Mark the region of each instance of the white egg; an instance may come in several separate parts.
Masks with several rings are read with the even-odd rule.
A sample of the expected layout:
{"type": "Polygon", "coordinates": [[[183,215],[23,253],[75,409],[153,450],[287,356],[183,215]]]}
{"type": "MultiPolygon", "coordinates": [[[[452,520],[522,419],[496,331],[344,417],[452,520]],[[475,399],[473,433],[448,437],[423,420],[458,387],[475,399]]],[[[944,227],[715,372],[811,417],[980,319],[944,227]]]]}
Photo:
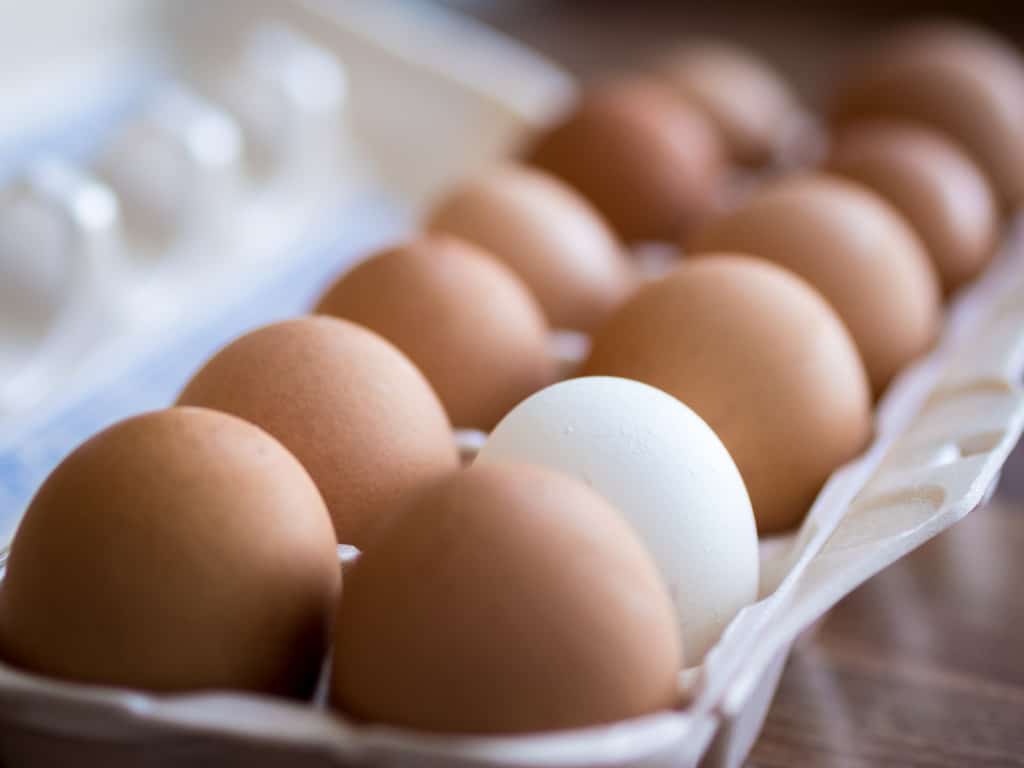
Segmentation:
{"type": "Polygon", "coordinates": [[[759,565],[756,526],[748,494],[732,458],[711,428],[687,406],[660,390],[633,380],[611,377],[587,377],[558,382],[523,401],[498,424],[477,456],[477,462],[519,461],[543,465],[579,477],[611,501],[634,527],[651,552],[672,595],[680,622],[686,666],[697,666],[736,613],[757,598],[759,565]]]}

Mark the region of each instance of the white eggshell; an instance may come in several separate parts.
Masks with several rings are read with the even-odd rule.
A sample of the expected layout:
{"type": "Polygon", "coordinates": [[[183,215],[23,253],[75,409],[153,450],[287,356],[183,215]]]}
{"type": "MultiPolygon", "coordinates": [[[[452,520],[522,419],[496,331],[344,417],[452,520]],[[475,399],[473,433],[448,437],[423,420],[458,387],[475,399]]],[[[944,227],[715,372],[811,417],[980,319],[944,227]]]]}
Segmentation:
{"type": "Polygon", "coordinates": [[[518,461],[543,465],[579,477],[611,501],[638,532],[652,554],[672,594],[679,615],[686,666],[698,665],[734,615],[757,598],[759,565],[756,526],[748,494],[732,458],[711,428],[684,404],[660,390],[632,380],[612,377],[587,377],[558,382],[523,401],[498,424],[477,456],[477,462],[518,461]]]}

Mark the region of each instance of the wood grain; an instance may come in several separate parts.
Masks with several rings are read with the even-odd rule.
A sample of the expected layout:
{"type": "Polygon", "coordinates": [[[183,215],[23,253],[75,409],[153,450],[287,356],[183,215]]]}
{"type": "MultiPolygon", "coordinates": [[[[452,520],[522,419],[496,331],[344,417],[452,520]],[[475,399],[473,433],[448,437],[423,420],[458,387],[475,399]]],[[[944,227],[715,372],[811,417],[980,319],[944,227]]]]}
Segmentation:
{"type": "Polygon", "coordinates": [[[750,760],[751,768],[897,766],[957,768],[964,766],[1024,766],[1024,557],[1024,506],[1020,501],[999,499],[871,580],[831,612],[814,638],[801,644],[791,657],[763,731],[750,760]]]}

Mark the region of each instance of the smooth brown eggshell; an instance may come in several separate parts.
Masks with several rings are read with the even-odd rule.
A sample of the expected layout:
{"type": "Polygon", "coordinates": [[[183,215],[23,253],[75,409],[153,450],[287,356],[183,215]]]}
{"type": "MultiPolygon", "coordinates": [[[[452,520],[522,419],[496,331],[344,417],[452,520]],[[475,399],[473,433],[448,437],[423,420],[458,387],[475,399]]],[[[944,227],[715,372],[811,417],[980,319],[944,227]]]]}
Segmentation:
{"type": "Polygon", "coordinates": [[[590,88],[566,118],[536,138],[526,152],[526,161],[564,179],[592,202],[621,237],[629,242],[674,240],[680,232],[706,216],[715,207],[725,171],[724,152],[713,126],[702,112],[680,100],[674,90],[655,78],[617,80],[590,88]]]}
{"type": "Polygon", "coordinates": [[[32,502],[16,534],[0,594],[0,646],[5,659],[35,672],[72,681],[166,692],[205,689],[238,689],[295,696],[311,694],[328,642],[341,581],[333,530],[323,501],[305,470],[278,442],[258,428],[232,416],[203,409],[177,408],[134,417],[107,429],[80,446],[50,475],[32,502]]]}
{"type": "Polygon", "coordinates": [[[791,178],[765,188],[738,209],[711,223],[688,242],[691,254],[727,251],[746,253],[775,262],[804,277],[830,301],[850,331],[865,362],[874,393],[881,393],[892,378],[910,361],[927,351],[935,341],[941,320],[941,296],[937,274],[919,238],[896,209],[870,189],[851,181],[822,174],[810,174],[791,178]]]}
{"type": "Polygon", "coordinates": [[[835,138],[827,164],[828,170],[869,186],[893,204],[915,228],[939,273],[944,291],[948,294],[981,272],[989,261],[994,250],[999,221],[997,202],[984,175],[965,152],[944,135],[921,124],[887,120],[871,120],[851,124],[835,138]]]}
{"type": "Polygon", "coordinates": [[[888,36],[853,64],[836,89],[831,117],[840,125],[869,116],[891,116],[924,122],[946,133],[961,143],[986,172],[1004,206],[1014,208],[1024,202],[1024,60],[1011,45],[989,32],[963,24],[951,22],[935,22],[913,25],[888,36]]]}
{"type": "Polygon", "coordinates": [[[448,236],[424,235],[408,243],[374,255],[340,278],[322,297],[315,311],[362,324],[392,342],[417,365],[434,387],[455,427],[489,430],[519,401],[556,380],[556,364],[548,349],[548,326],[539,306],[521,280],[502,263],[472,244],[448,236]]]}
{"type": "Polygon", "coordinates": [[[392,344],[371,331],[353,323],[329,317],[307,317],[272,324],[246,334],[223,348],[191,379],[179,398],[179,404],[204,406],[231,413],[258,425],[281,441],[307,469],[326,501],[339,541],[362,548],[370,544],[374,531],[386,521],[387,512],[404,494],[456,467],[457,454],[450,426],[442,405],[421,372],[392,344]]]}
{"type": "Polygon", "coordinates": [[[772,67],[751,52],[723,41],[701,40],[675,46],[657,58],[652,68],[684,98],[705,113],[718,131],[729,154],[735,162],[747,165],[763,165],[775,159],[791,136],[791,130],[800,110],[798,101],[786,82],[772,67]]]}
{"type": "Polygon", "coordinates": [[[632,288],[630,269],[620,243],[600,215],[587,200],[561,180],[539,170],[508,163],[482,172],[452,189],[430,212],[425,226],[432,231],[448,233],[474,243],[498,257],[523,279],[540,302],[552,327],[587,331],[600,324],[632,288]]]}
{"type": "Polygon", "coordinates": [[[607,375],[634,379],[662,389],[690,407],[711,426],[734,459],[749,493],[760,533],[783,531],[800,522],[829,473],[864,449],[871,432],[871,398],[864,368],[848,332],[829,304],[801,278],[767,261],[730,254],[711,254],[685,264],[666,277],[639,290],[597,336],[581,375],[607,375]]]}
{"type": "Polygon", "coordinates": [[[356,719],[438,732],[488,734],[546,731],[607,723],[670,708],[676,703],[681,648],[671,600],[651,558],[629,526],[599,494],[573,478],[534,465],[502,464],[475,466],[455,474],[419,495],[346,576],[346,589],[340,606],[331,684],[332,704],[356,719]]]}

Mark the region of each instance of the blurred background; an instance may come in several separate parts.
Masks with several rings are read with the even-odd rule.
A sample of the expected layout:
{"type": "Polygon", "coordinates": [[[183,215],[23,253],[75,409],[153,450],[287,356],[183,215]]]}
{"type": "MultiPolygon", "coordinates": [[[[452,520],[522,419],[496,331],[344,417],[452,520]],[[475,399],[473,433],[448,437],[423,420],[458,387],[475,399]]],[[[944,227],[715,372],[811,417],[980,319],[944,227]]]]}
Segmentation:
{"type": "Polygon", "coordinates": [[[439,0],[441,4],[478,17],[534,47],[582,76],[595,76],[644,60],[659,49],[686,36],[716,36],[739,43],[776,65],[812,105],[820,105],[828,82],[858,46],[877,33],[901,21],[941,15],[969,19],[992,27],[1008,38],[1019,41],[1024,33],[1024,12],[1019,3],[990,0],[933,2],[927,0],[805,3],[770,0],[766,2],[673,2],[669,0],[635,0],[631,2],[593,0],[583,3],[570,0],[439,0]]]}

